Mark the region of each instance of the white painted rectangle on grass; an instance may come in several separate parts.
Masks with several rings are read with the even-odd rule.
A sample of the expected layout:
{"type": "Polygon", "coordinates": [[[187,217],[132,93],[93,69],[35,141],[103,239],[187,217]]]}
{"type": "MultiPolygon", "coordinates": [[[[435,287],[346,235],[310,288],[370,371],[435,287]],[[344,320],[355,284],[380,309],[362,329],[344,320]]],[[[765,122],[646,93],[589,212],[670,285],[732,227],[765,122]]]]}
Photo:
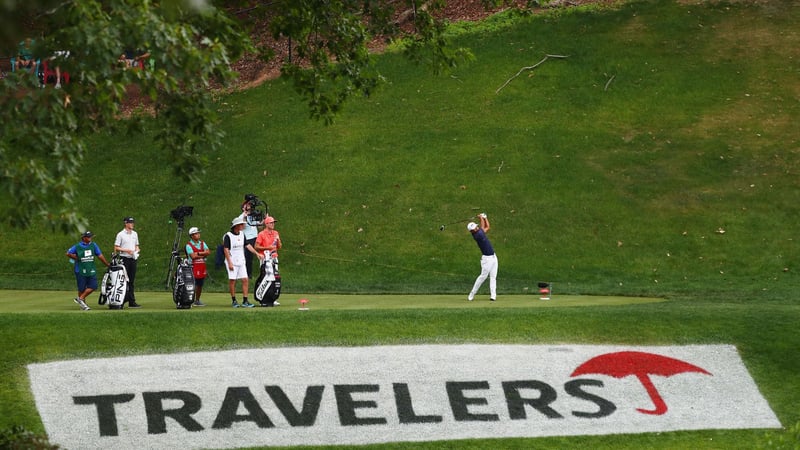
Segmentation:
{"type": "Polygon", "coordinates": [[[782,426],[747,371],[735,347],[727,345],[636,347],[589,345],[413,345],[405,346],[272,348],[49,362],[28,366],[35,402],[51,441],[67,449],[114,449],[231,448],[252,446],[347,445],[407,441],[612,434],[707,429],[776,428],[782,426]]]}

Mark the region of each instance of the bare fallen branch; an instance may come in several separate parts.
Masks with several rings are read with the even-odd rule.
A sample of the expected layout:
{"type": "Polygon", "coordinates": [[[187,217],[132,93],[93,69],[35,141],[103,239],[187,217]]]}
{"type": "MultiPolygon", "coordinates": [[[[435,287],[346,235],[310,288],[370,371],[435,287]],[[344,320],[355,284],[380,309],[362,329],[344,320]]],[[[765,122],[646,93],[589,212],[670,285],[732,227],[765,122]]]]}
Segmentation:
{"type": "Polygon", "coordinates": [[[612,81],[614,80],[615,76],[616,75],[612,75],[605,85],[604,90],[604,91],[608,91],[607,90],[612,81]]]}
{"type": "Polygon", "coordinates": [[[501,86],[496,90],[496,94],[507,85],[514,79],[518,77],[523,71],[530,70],[534,69],[543,63],[547,60],[551,58],[559,58],[561,59],[570,57],[567,55],[558,55],[546,54],[544,58],[540,61],[532,66],[522,67],[515,75],[510,78],[501,86]]]}

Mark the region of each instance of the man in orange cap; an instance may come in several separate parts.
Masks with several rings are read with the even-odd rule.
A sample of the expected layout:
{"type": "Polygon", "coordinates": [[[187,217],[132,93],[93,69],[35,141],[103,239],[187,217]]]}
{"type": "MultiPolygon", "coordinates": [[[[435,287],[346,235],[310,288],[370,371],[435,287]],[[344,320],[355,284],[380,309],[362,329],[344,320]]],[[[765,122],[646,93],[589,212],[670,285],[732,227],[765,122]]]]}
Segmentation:
{"type": "Polygon", "coordinates": [[[276,258],[278,257],[277,250],[281,248],[282,244],[279,233],[275,228],[275,224],[276,220],[271,216],[267,216],[264,221],[265,227],[258,235],[255,242],[255,248],[258,253],[259,258],[263,260],[266,256],[264,251],[269,251],[272,256],[276,258]]]}
{"type": "MultiPolygon", "coordinates": [[[[276,265],[278,256],[277,251],[282,248],[282,244],[279,233],[275,228],[275,218],[271,216],[267,216],[264,220],[265,229],[258,233],[255,243],[255,249],[259,258],[262,263],[262,271],[263,269],[263,264],[266,258],[266,263],[271,264],[270,258],[273,258],[276,265]]],[[[271,304],[277,306],[281,304],[276,300],[271,304]]],[[[260,297],[256,296],[257,300],[261,301],[260,297]]]]}

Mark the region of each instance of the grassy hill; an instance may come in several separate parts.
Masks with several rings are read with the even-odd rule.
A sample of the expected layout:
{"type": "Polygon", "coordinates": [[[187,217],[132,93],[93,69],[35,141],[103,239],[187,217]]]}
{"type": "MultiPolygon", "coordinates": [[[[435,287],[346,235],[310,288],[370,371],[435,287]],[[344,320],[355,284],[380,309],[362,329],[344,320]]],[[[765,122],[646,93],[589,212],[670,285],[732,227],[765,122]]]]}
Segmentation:
{"type": "MultiPolygon", "coordinates": [[[[537,280],[551,280],[570,293],[655,295],[702,290],[729,292],[793,291],[798,253],[793,224],[799,208],[798,172],[798,43],[796,2],[773,2],[755,4],[634,2],[610,9],[578,8],[553,12],[514,22],[504,15],[482,24],[459,27],[457,41],[472,48],[478,60],[438,78],[390,53],[377,61],[389,82],[377,96],[354,100],[329,128],[308,119],[305,107],[284,79],[220,99],[219,113],[227,135],[225,148],[209,157],[210,167],[202,182],[189,186],[176,180],[149,141],[158,123],[139,136],[104,136],[94,141],[79,195],[99,244],[109,253],[123,216],[135,215],[143,249],[140,288],[161,289],[176,228],[169,220],[169,211],[182,203],[196,207],[186,226],[201,226],[206,240],[216,244],[238,210],[243,194],[253,192],[268,202],[287,246],[281,255],[287,291],[463,293],[477,269],[476,250],[461,224],[439,231],[439,225],[486,211],[493,223],[492,237],[500,257],[501,292],[522,293],[537,280]],[[566,56],[524,71],[550,54],[566,56]]],[[[72,288],[64,252],[78,237],[2,229],[1,288],[72,288]]]]}

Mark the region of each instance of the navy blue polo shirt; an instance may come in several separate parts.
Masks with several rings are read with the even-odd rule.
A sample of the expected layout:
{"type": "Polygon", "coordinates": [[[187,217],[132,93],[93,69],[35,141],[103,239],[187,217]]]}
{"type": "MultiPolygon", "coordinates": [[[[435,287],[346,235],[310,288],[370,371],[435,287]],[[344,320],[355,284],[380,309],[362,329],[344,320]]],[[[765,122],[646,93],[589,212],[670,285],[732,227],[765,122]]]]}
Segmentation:
{"type": "Polygon", "coordinates": [[[495,254],[493,247],[488,238],[483,230],[479,228],[476,232],[472,234],[472,235],[481,251],[483,255],[487,256],[491,256],[495,254]]]}

